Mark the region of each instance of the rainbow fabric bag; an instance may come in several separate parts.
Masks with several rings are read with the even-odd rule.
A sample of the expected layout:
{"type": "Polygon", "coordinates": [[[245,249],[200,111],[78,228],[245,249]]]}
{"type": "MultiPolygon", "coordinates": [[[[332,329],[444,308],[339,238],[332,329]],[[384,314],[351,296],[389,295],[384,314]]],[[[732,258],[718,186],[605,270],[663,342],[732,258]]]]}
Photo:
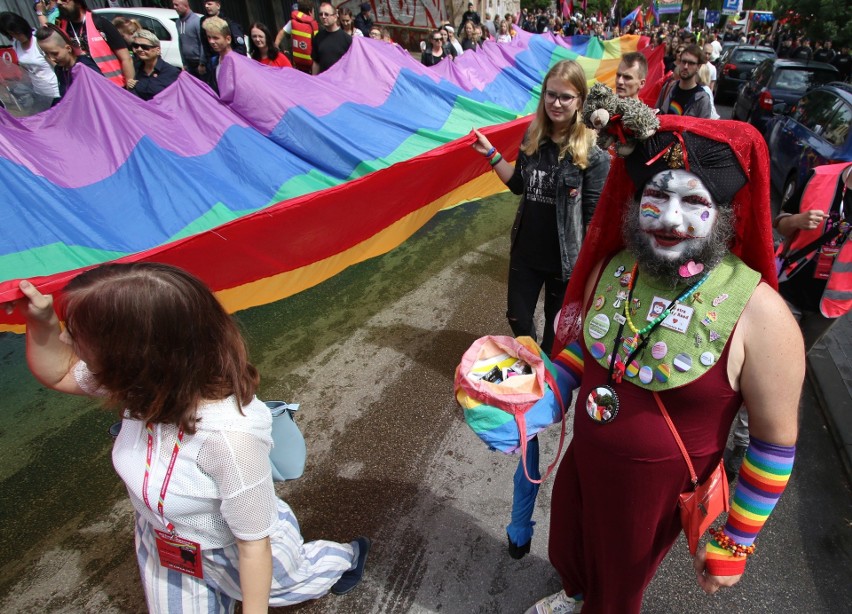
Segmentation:
{"type": "Polygon", "coordinates": [[[491,448],[508,454],[520,451],[524,458],[525,474],[527,442],[544,429],[557,422],[562,423],[559,447],[556,458],[541,480],[533,480],[526,474],[527,479],[534,483],[539,483],[547,478],[561,455],[565,432],[565,407],[563,399],[571,397],[570,378],[564,377],[531,337],[487,336],[479,339],[465,352],[456,370],[454,387],[457,401],[463,407],[466,424],[491,448]],[[511,366],[519,360],[528,365],[530,373],[507,373],[511,366]],[[510,375],[498,383],[488,380],[487,374],[500,372],[510,375]]]}

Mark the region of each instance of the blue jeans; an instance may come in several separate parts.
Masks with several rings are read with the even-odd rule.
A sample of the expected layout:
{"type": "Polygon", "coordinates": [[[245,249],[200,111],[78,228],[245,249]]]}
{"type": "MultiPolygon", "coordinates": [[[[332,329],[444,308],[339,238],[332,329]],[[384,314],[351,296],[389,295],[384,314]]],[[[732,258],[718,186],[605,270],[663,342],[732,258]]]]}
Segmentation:
{"type": "MultiPolygon", "coordinates": [[[[514,477],[514,486],[511,521],[507,528],[507,534],[514,545],[521,546],[531,541],[535,522],[531,521],[540,484],[533,484],[525,477],[523,460],[521,456],[514,477]]],[[[527,443],[527,455],[526,459],[527,471],[531,479],[540,479],[539,462],[539,443],[537,435],[527,443]]]]}

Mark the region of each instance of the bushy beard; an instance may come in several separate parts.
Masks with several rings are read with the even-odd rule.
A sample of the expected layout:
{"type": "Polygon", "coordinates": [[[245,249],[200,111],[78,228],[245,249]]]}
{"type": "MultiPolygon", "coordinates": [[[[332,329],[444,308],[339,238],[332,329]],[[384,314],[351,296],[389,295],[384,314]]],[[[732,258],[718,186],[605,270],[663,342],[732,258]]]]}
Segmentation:
{"type": "Polygon", "coordinates": [[[730,251],[730,243],[734,236],[734,216],[732,206],[717,206],[717,218],[708,237],[702,240],[694,240],[678,259],[671,260],[659,256],[652,245],[650,236],[640,228],[640,202],[632,198],[628,205],[622,225],[625,245],[637,260],[643,272],[673,288],[683,282],[692,283],[717,266],[730,251]],[[680,267],[691,260],[704,265],[704,270],[698,275],[686,278],[682,277],[679,272],[680,267]]]}

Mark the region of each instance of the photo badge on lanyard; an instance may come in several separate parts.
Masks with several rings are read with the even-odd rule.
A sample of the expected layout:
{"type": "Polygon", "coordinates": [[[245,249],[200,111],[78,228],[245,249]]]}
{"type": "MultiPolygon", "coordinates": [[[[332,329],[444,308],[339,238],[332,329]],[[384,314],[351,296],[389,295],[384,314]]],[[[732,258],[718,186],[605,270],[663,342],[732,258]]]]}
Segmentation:
{"type": "MultiPolygon", "coordinates": [[[[183,440],[184,432],[182,428],[178,431],[177,438],[159,495],[157,510],[168,531],[155,530],[160,566],[199,578],[203,578],[203,570],[200,544],[180,537],[176,533],[174,525],[166,520],[164,514],[164,502],[168,487],[183,440]]],[[[148,508],[152,510],[148,496],[148,485],[152,463],[153,441],[153,426],[150,422],[146,424],[147,438],[146,466],[143,479],[142,490],[143,499],[148,508]]]]}
{"type": "Polygon", "coordinates": [[[165,531],[155,530],[156,536],[156,543],[161,566],[173,570],[199,578],[203,578],[202,558],[200,544],[182,538],[165,531]]]}
{"type": "Polygon", "coordinates": [[[838,246],[833,244],[829,245],[823,245],[819,253],[814,274],[814,279],[825,280],[829,279],[834,262],[840,250],[838,246]]]}

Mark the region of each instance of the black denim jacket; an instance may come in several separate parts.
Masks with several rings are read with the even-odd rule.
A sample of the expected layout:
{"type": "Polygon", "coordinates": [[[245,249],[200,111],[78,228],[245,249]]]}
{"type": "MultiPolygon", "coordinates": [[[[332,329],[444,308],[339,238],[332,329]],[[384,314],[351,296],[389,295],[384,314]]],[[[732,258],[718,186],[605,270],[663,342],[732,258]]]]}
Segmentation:
{"type": "MultiPolygon", "coordinates": [[[[584,238],[586,229],[594,213],[610,167],[610,155],[594,145],[589,152],[587,169],[582,170],[574,164],[570,157],[566,156],[559,164],[555,198],[563,282],[570,277],[584,238]]],[[[507,185],[514,194],[523,194],[527,181],[526,172],[535,168],[535,161],[520,150],[515,166],[515,171],[507,185]]],[[[511,242],[514,247],[521,223],[525,200],[522,196],[512,229],[511,242]]],[[[612,223],[620,223],[619,219],[612,223]]]]}

